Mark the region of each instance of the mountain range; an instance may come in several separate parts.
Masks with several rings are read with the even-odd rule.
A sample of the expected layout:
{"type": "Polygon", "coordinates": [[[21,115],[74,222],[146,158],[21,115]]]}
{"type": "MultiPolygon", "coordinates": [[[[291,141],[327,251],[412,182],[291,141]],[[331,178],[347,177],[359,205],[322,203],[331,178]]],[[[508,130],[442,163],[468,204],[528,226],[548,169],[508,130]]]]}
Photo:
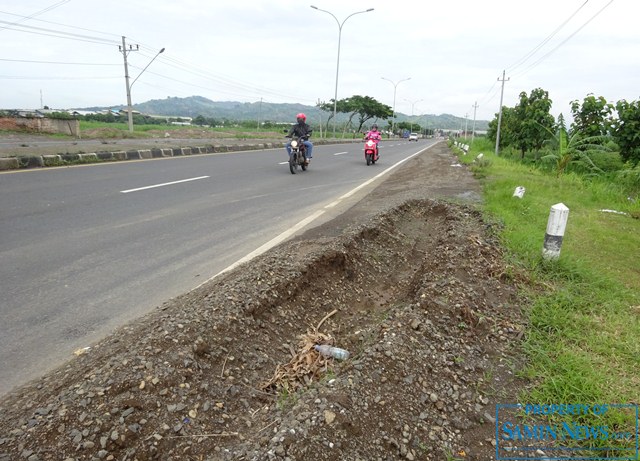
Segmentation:
{"type": "MultiPolygon", "coordinates": [[[[313,123],[326,123],[329,113],[321,111],[315,106],[290,103],[272,103],[259,101],[253,103],[230,101],[213,101],[200,96],[192,96],[184,98],[174,97],[153,100],[133,105],[133,109],[144,114],[174,117],[189,117],[194,118],[200,115],[206,118],[243,121],[248,120],[265,121],[290,123],[295,121],[295,114],[302,112],[307,115],[307,119],[313,123]]],[[[472,129],[473,120],[461,118],[450,114],[426,114],[411,116],[396,111],[396,122],[412,122],[427,128],[435,128],[451,130],[472,129]]],[[[475,120],[475,127],[476,131],[486,131],[488,127],[488,120],[475,120]]],[[[337,114],[337,123],[345,123],[348,118],[347,114],[337,114]]],[[[108,108],[100,107],[84,108],[84,110],[98,110],[102,109],[127,108],[122,106],[117,106],[108,108]]]]}

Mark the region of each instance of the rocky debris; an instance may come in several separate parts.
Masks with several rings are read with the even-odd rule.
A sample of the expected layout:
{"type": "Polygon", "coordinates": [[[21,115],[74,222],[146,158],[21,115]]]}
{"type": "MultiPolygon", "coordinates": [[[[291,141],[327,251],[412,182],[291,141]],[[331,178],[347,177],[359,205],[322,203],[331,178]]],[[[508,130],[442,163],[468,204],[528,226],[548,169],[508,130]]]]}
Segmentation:
{"type": "MultiPolygon", "coordinates": [[[[514,350],[524,328],[512,268],[506,268],[498,243],[474,206],[431,199],[435,188],[416,170],[422,163],[416,162],[374,191],[365,203],[342,218],[283,244],[256,259],[172,301],[87,350],[56,371],[4,397],[0,405],[0,461],[19,460],[386,460],[495,459],[493,404],[516,401],[518,357],[514,350]],[[311,331],[352,353],[346,362],[320,357],[309,345],[318,339],[300,340],[311,331]],[[308,367],[296,386],[276,385],[277,370],[284,370],[308,367]],[[405,189],[393,189],[403,182],[405,189]]],[[[444,144],[438,154],[447,157],[444,144]]],[[[431,179],[433,170],[422,172],[431,179]]]]}

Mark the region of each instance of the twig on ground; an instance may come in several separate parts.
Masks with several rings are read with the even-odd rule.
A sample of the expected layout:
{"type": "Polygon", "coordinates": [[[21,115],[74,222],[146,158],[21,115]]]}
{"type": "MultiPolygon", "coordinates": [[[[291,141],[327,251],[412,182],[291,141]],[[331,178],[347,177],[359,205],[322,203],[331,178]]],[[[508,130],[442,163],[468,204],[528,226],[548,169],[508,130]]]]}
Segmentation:
{"type": "Polygon", "coordinates": [[[333,311],[328,314],[320,321],[315,330],[317,332],[318,332],[322,324],[329,318],[338,312],[338,311],[339,310],[335,309],[333,311]]]}

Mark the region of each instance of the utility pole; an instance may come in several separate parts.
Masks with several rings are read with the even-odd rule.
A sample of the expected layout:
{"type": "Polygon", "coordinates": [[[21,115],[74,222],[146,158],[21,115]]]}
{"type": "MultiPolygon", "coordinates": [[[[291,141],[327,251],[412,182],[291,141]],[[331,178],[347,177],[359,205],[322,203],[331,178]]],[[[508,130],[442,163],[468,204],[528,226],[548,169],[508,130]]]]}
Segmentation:
{"type": "Polygon", "coordinates": [[[475,132],[476,111],[476,110],[478,107],[477,100],[472,107],[474,108],[473,122],[472,129],[472,134],[471,145],[473,145],[474,138],[475,132]]]}
{"type": "Polygon", "coordinates": [[[464,135],[466,141],[467,136],[468,118],[469,113],[465,113],[465,124],[464,135]]]}
{"type": "Polygon", "coordinates": [[[505,79],[505,70],[503,70],[502,79],[498,78],[498,81],[501,81],[502,83],[500,102],[497,130],[495,149],[495,155],[498,156],[499,154],[500,130],[501,126],[502,111],[503,103],[504,83],[510,79],[505,79]]]}
{"type": "Polygon", "coordinates": [[[125,36],[122,36],[122,44],[119,48],[123,55],[124,60],[125,76],[126,83],[127,101],[128,123],[129,131],[133,133],[133,123],[132,110],[131,93],[129,79],[128,65],[127,58],[128,53],[132,51],[139,51],[139,45],[135,45],[135,50],[131,44],[128,50],[125,41],[125,36]]]}
{"type": "Polygon", "coordinates": [[[318,107],[319,111],[318,110],[319,115],[320,125],[320,139],[323,139],[323,130],[322,113],[321,104],[323,104],[320,100],[319,98],[317,101],[316,107],[318,107]]]}
{"type": "Polygon", "coordinates": [[[261,97],[260,101],[259,110],[259,114],[257,128],[257,132],[261,131],[260,130],[261,118],[263,117],[261,116],[262,110],[262,102],[263,98],[261,97]]]}

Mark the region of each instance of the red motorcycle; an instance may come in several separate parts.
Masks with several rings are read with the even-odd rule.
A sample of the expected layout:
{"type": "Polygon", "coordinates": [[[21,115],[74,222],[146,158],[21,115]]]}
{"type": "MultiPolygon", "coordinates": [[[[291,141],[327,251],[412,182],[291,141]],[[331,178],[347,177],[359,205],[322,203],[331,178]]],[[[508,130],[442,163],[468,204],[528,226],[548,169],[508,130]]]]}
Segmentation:
{"type": "Polygon", "coordinates": [[[364,153],[367,166],[372,165],[370,164],[375,164],[379,157],[378,144],[375,140],[371,139],[365,139],[364,153]]]}

